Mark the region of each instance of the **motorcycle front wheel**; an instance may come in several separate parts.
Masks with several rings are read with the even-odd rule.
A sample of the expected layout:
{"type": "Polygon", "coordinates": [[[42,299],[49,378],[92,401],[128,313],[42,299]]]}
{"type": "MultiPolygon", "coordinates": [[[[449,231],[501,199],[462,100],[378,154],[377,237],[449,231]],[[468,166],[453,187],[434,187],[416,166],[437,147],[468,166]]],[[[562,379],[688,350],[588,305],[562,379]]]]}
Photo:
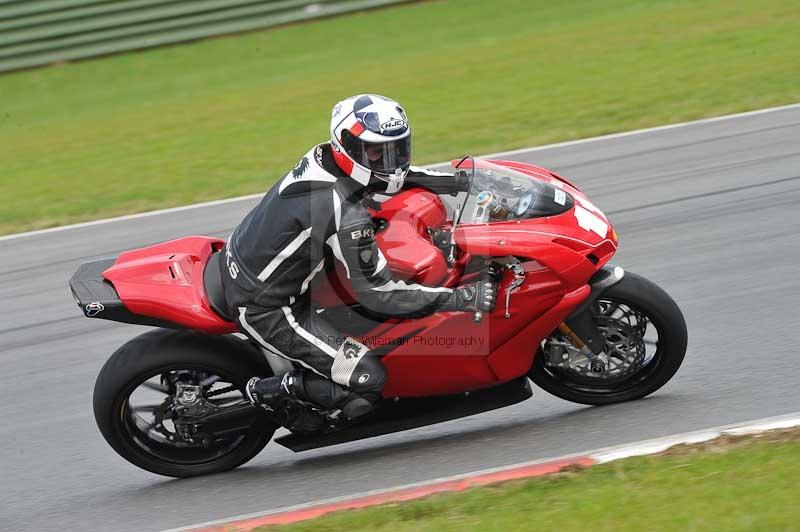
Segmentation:
{"type": "Polygon", "coordinates": [[[95,419],[104,438],[118,454],[134,465],[156,474],[178,478],[217,473],[238,467],[256,456],[269,442],[277,428],[260,410],[251,406],[242,393],[247,380],[255,375],[268,376],[271,372],[263,357],[247,343],[232,337],[209,336],[198,332],[159,329],[142,334],[123,345],[106,362],[96,381],[93,398],[95,419]]]}
{"type": "Polygon", "coordinates": [[[687,332],[684,318],[678,306],[668,294],[654,283],[636,274],[626,272],[622,280],[605,290],[591,308],[593,320],[606,341],[606,349],[599,360],[591,361],[557,331],[541,345],[529,374],[534,383],[552,395],[573,402],[590,405],[604,405],[637,399],[651,394],[666,384],[678,370],[684,358],[687,346],[687,332]]]}

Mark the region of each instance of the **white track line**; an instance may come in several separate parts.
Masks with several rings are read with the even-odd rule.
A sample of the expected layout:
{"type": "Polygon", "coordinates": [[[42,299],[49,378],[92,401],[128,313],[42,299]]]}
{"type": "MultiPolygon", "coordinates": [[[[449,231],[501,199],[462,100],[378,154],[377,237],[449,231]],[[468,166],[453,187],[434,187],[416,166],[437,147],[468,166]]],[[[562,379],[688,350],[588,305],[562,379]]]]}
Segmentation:
{"type": "Polygon", "coordinates": [[[603,463],[619,459],[636,456],[659,453],[675,445],[698,443],[710,440],[725,435],[740,435],[755,434],[771,430],[789,428],[800,426],[800,412],[780,416],[760,419],[742,423],[723,426],[648,440],[601,449],[587,454],[599,463],[603,463]]]}
{"type": "MultiPolygon", "coordinates": [[[[532,147],[481,155],[482,158],[489,158],[535,152],[550,149],[577,145],[610,139],[614,139],[690,126],[705,124],[796,108],[800,108],[800,103],[792,104],[738,113],[635,130],[532,147]]],[[[237,202],[251,200],[262,196],[264,192],[260,193],[169,208],[97,220],[50,228],[0,236],[0,242],[51,233],[83,228],[98,225],[183,211],[191,209],[221,205],[237,202]]],[[[447,165],[450,161],[425,165],[429,167],[435,167],[447,165]]]]}
{"type": "Polygon", "coordinates": [[[224,525],[232,522],[285,513],[358,499],[366,497],[477,477],[552,462],[583,457],[590,458],[599,464],[630,457],[659,453],[675,445],[697,443],[708,441],[723,435],[734,435],[755,434],[771,430],[800,426],[800,412],[766,418],[662,437],[583,452],[486,469],[389,488],[369,491],[273,509],[256,512],[166,530],[162,532],[187,532],[196,529],[224,525]]]}

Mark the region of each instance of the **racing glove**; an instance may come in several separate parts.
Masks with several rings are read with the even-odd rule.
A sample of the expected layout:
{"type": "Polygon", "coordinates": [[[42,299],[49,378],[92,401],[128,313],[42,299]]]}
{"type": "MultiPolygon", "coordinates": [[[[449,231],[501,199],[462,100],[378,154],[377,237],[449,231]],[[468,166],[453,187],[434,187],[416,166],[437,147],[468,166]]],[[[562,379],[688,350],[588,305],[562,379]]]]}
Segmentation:
{"type": "Polygon", "coordinates": [[[474,283],[458,287],[455,291],[457,310],[466,311],[471,311],[490,312],[494,309],[497,295],[497,285],[495,281],[491,279],[482,279],[474,283]]]}

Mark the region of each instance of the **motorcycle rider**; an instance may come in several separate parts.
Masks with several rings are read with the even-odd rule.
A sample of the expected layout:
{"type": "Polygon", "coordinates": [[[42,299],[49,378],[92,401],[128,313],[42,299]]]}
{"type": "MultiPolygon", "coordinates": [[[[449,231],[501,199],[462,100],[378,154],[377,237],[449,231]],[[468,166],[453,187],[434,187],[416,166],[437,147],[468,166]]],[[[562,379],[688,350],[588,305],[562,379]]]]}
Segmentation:
{"type": "Polygon", "coordinates": [[[250,379],[246,388],[248,399],[272,412],[284,425],[296,431],[312,431],[321,427],[325,419],[317,412],[353,419],[370,412],[380,397],[387,376],[381,362],[365,345],[337,331],[311,302],[307,288],[328,262],[341,262],[362,307],[381,316],[420,317],[439,311],[492,311],[497,291],[493,281],[485,280],[456,288],[432,287],[393,280],[386,261],[374,238],[375,230],[366,205],[375,193],[392,194],[409,187],[424,187],[436,193],[458,193],[469,185],[454,175],[411,167],[411,129],[404,109],[394,100],[374,94],[358,94],[335,104],[330,123],[330,142],[314,146],[283,179],[274,185],[234,231],[226,245],[222,276],[228,307],[242,331],[265,350],[294,362],[296,369],[282,376],[250,379]]]}

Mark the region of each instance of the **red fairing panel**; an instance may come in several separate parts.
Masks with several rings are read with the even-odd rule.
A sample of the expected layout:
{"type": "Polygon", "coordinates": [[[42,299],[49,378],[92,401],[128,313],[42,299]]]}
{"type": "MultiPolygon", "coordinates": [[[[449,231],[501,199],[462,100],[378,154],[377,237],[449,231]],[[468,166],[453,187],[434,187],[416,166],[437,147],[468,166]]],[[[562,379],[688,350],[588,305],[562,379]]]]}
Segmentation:
{"type": "Polygon", "coordinates": [[[591,203],[581,191],[559,176],[539,167],[517,163],[507,165],[567,191],[575,200],[575,206],[567,212],[550,217],[486,224],[463,224],[456,229],[455,240],[461,250],[472,256],[513,256],[532,259],[524,263],[526,274],[524,284],[513,293],[510,306],[511,317],[506,320],[503,296],[510,280],[508,272],[500,288],[497,308],[478,325],[473,324],[470,314],[450,313],[396,325],[385,331],[374,331],[381,340],[394,339],[398,346],[382,359],[390,374],[385,390],[385,397],[421,396],[450,393],[489,386],[524,375],[530,368],[539,344],[591,293],[587,280],[614,255],[617,245],[616,233],[605,215],[591,203]]]}
{"type": "Polygon", "coordinates": [[[565,238],[558,234],[559,229],[553,230],[546,225],[532,221],[496,223],[489,225],[464,225],[456,228],[455,239],[459,248],[473,255],[484,256],[503,256],[512,255],[518,257],[534,258],[538,262],[547,267],[571,289],[585,283],[598,268],[586,256],[599,248],[590,242],[565,238]]]}
{"type": "MultiPolygon", "coordinates": [[[[546,181],[568,192],[576,201],[576,207],[571,211],[573,219],[573,226],[578,225],[579,233],[593,237],[589,241],[594,243],[595,249],[593,253],[599,260],[596,266],[599,269],[609,261],[618,248],[618,235],[606,215],[591,202],[583,191],[564,177],[550,170],[532,164],[505,160],[492,160],[493,163],[505,166],[528,175],[532,177],[546,181]],[[585,228],[594,225],[589,222],[592,216],[598,217],[607,227],[606,238],[597,242],[594,238],[594,232],[585,228]],[[579,209],[583,209],[589,213],[576,213],[579,209]]],[[[587,251],[581,245],[568,241],[558,241],[557,243],[570,246],[582,252],[587,251]]],[[[566,235],[580,239],[580,235],[566,235]]]]}
{"type": "Polygon", "coordinates": [[[203,287],[203,272],[206,264],[213,251],[220,249],[226,244],[224,240],[206,237],[187,237],[127,252],[120,255],[112,267],[103,272],[103,277],[112,283],[125,306],[132,313],[172,322],[190,328],[214,334],[224,334],[236,332],[236,325],[220,318],[209,306],[203,287]]]}
{"type": "MultiPolygon", "coordinates": [[[[511,317],[506,320],[504,299],[500,298],[495,311],[485,316],[479,324],[474,324],[472,313],[449,312],[378,328],[362,338],[374,348],[377,338],[384,345],[398,346],[381,359],[388,371],[388,379],[384,392],[385,397],[425,396],[451,393],[490,386],[524,374],[530,366],[509,378],[519,364],[505,356],[492,360],[493,353],[510,343],[521,350],[511,357],[531,361],[539,342],[556,327],[558,321],[537,339],[532,337],[537,331],[530,328],[531,323],[541,319],[547,327],[552,320],[547,313],[554,308],[574,308],[580,301],[574,299],[564,300],[564,284],[551,272],[533,260],[523,264],[526,274],[525,282],[513,294],[510,307],[511,317]]],[[[500,287],[500,295],[511,280],[511,274],[507,273],[500,287]]]]}
{"type": "MultiPolygon", "coordinates": [[[[587,281],[595,271],[607,263],[616,251],[618,243],[616,232],[604,213],[594,206],[582,192],[561,178],[544,169],[523,163],[514,163],[513,168],[565,190],[574,198],[575,204],[571,209],[559,215],[505,222],[494,222],[487,224],[461,224],[455,231],[456,242],[460,249],[473,255],[494,256],[511,255],[535,259],[553,270],[560,277],[574,287],[587,281]]],[[[495,161],[495,163],[511,166],[511,161],[495,161]]]]}
{"type": "Polygon", "coordinates": [[[590,285],[584,285],[577,289],[566,294],[552,307],[497,349],[492,352],[488,359],[489,365],[497,376],[498,381],[506,381],[523,375],[530,369],[538,347],[544,339],[552,333],[560,323],[570,315],[577,306],[585,300],[591,292],[590,285]]]}

